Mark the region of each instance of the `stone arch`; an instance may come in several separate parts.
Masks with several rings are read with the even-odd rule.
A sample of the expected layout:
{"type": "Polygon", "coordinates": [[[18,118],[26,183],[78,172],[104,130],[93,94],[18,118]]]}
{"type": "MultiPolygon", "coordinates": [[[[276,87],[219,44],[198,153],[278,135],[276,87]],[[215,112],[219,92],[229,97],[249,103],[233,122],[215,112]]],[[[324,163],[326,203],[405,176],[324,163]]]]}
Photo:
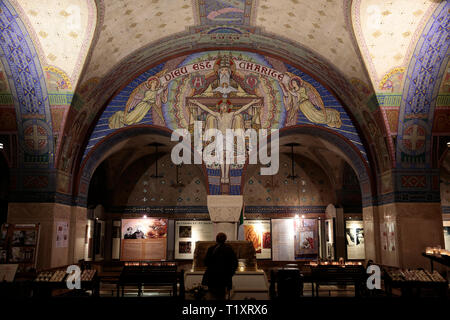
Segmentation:
{"type": "Polygon", "coordinates": [[[359,151],[347,138],[326,128],[316,126],[304,125],[299,125],[291,127],[280,129],[280,138],[298,134],[308,135],[318,137],[336,146],[346,157],[344,157],[353,168],[357,176],[360,183],[363,206],[370,206],[374,205],[374,198],[376,195],[376,183],[373,177],[373,169],[368,162],[364,159],[359,151]]]}

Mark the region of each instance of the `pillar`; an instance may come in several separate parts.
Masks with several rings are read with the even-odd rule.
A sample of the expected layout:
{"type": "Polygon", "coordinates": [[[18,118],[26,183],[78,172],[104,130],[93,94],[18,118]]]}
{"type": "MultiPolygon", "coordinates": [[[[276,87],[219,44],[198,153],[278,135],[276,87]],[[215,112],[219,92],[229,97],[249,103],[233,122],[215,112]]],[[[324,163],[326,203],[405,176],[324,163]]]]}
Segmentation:
{"type": "Polygon", "coordinates": [[[403,268],[417,268],[422,267],[428,269],[430,268],[430,263],[428,259],[421,256],[426,247],[444,246],[442,214],[441,212],[440,203],[400,203],[398,202],[379,206],[378,210],[380,226],[381,258],[381,263],[384,265],[395,266],[403,268]]]}
{"type": "Polygon", "coordinates": [[[375,206],[363,207],[364,240],[365,252],[365,261],[371,260],[376,263],[381,263],[380,253],[381,249],[380,238],[380,226],[378,212],[378,207],[375,206]]]}
{"type": "Polygon", "coordinates": [[[36,266],[38,270],[58,267],[76,263],[83,257],[83,249],[86,227],[86,208],[77,207],[56,203],[21,203],[11,202],[9,205],[7,222],[13,224],[40,224],[39,241],[36,266]],[[67,223],[69,227],[67,246],[61,247],[56,247],[56,230],[59,222],[67,223]]]}
{"type": "Polygon", "coordinates": [[[336,221],[335,219],[336,225],[336,259],[342,258],[346,259],[346,251],[345,232],[345,228],[344,215],[343,208],[336,208],[336,221]]]}
{"type": "Polygon", "coordinates": [[[208,211],[209,211],[211,221],[213,222],[214,232],[215,234],[222,232],[226,234],[228,240],[237,240],[237,223],[239,220],[241,212],[243,205],[243,195],[208,195],[207,200],[208,211]]]}

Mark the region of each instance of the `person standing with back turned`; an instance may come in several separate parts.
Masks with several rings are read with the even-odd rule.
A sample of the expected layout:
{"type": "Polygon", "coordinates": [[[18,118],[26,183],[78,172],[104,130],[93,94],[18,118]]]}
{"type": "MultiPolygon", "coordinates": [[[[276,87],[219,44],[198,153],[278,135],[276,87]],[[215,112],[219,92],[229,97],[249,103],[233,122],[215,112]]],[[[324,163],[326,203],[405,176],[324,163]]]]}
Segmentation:
{"type": "Polygon", "coordinates": [[[210,247],[207,252],[205,262],[207,269],[204,274],[202,284],[208,286],[210,298],[216,300],[224,300],[228,289],[231,290],[232,286],[232,278],[238,266],[238,261],[236,255],[230,245],[226,244],[225,242],[227,238],[226,234],[222,233],[218,233],[216,237],[216,245],[210,247]]]}

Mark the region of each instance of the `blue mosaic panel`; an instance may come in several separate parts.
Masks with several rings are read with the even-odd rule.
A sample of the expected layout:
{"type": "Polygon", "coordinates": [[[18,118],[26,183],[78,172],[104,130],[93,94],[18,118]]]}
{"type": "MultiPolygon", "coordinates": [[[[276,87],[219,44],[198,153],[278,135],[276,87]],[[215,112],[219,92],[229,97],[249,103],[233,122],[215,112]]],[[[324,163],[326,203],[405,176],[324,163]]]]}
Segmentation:
{"type": "Polygon", "coordinates": [[[0,57],[6,72],[16,108],[16,113],[19,139],[23,153],[20,159],[21,163],[30,164],[38,164],[42,167],[53,167],[54,147],[51,116],[45,79],[36,51],[24,25],[20,20],[13,7],[6,1],[0,1],[0,57]]]}
{"type": "MultiPolygon", "coordinates": [[[[134,89],[139,85],[144,82],[150,77],[161,71],[164,65],[165,64],[161,64],[143,73],[128,84],[119,94],[114,97],[103,112],[92,133],[88,141],[88,144],[83,155],[83,159],[96,143],[109,134],[115,131],[117,129],[111,129],[108,124],[109,118],[116,112],[124,109],[129,98],[134,89]]],[[[152,113],[148,112],[145,117],[141,120],[140,124],[152,124],[152,113]]]]}
{"type": "MultiPolygon", "coordinates": [[[[286,64],[288,71],[300,77],[304,80],[310,83],[319,93],[323,102],[325,107],[335,109],[339,111],[342,124],[341,128],[331,128],[332,130],[337,132],[349,139],[360,151],[364,158],[367,160],[367,154],[363,144],[355,127],[352,121],[347,113],[336,98],[324,87],[320,83],[310,76],[291,66],[286,64]]],[[[304,116],[302,112],[298,112],[297,124],[311,124],[311,122],[304,116]]],[[[323,127],[330,128],[325,124],[320,124],[314,123],[315,125],[323,127]]]]}
{"type": "Polygon", "coordinates": [[[397,161],[397,167],[412,168],[431,168],[431,153],[432,121],[440,84],[443,74],[443,69],[449,60],[450,30],[450,2],[444,0],[435,11],[424,30],[422,35],[418,42],[407,72],[400,109],[396,157],[397,161]]]}

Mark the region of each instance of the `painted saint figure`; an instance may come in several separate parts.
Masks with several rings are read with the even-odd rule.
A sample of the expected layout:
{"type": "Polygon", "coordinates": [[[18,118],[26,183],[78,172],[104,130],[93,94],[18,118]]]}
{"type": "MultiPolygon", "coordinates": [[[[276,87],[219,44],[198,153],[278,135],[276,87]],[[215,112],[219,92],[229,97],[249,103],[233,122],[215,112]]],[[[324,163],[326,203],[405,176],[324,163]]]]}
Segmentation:
{"type": "Polygon", "coordinates": [[[167,102],[168,93],[167,86],[162,87],[159,79],[156,75],[148,79],[145,84],[147,89],[144,93],[142,84],[133,91],[128,101],[124,111],[118,111],[109,118],[109,126],[111,129],[115,129],[130,125],[136,124],[140,122],[153,107],[164,125],[165,123],[162,111],[162,104],[167,102]]]}
{"type": "MultiPolygon", "coordinates": [[[[196,100],[190,100],[190,102],[196,104],[200,108],[211,115],[217,122],[217,129],[222,133],[223,137],[223,141],[218,141],[217,150],[222,153],[220,155],[221,163],[221,183],[229,183],[229,170],[230,164],[225,161],[223,157],[223,149],[225,148],[226,152],[234,151],[234,141],[227,141],[226,136],[226,130],[229,129],[236,128],[243,129],[243,125],[241,123],[240,113],[245,111],[249,108],[260,101],[258,99],[254,99],[249,103],[245,105],[236,111],[232,112],[227,111],[230,106],[224,101],[220,102],[219,106],[219,112],[211,111],[207,106],[202,104],[196,100]]],[[[207,126],[208,129],[208,123],[207,126]]]]}
{"type": "Polygon", "coordinates": [[[281,86],[283,90],[285,98],[285,103],[287,110],[287,114],[286,125],[295,125],[296,119],[297,111],[301,111],[309,121],[313,123],[324,124],[333,128],[340,128],[342,124],[339,112],[332,108],[325,108],[318,92],[310,84],[295,76],[290,79],[288,86],[282,84],[281,86]]]}

